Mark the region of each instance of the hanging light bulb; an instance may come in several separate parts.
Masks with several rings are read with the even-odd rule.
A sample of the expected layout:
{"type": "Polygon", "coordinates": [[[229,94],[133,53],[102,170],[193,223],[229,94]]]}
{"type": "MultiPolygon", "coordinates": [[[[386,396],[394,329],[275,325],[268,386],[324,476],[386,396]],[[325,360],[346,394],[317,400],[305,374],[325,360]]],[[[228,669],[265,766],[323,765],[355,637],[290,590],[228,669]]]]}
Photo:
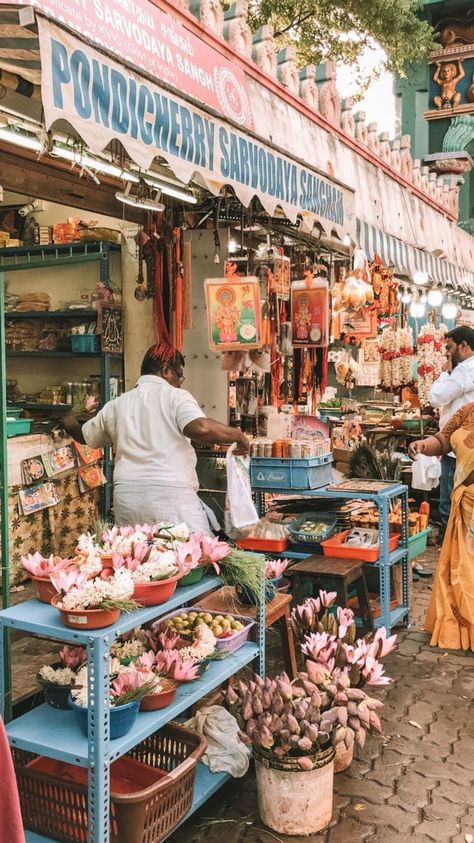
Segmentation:
{"type": "Polygon", "coordinates": [[[410,316],[416,319],[424,317],[425,312],[425,303],[421,301],[418,297],[412,299],[410,307],[410,316]]]}
{"type": "Polygon", "coordinates": [[[234,254],[237,250],[237,243],[235,239],[231,238],[228,240],[227,249],[229,254],[234,254]]]}
{"type": "Polygon", "coordinates": [[[409,288],[404,288],[403,287],[402,292],[401,300],[403,304],[408,304],[411,302],[412,298],[412,294],[409,288]]]}
{"type": "Polygon", "coordinates": [[[422,271],[416,271],[413,276],[413,280],[416,285],[422,285],[426,284],[428,280],[428,274],[422,271]]]}
{"type": "Polygon", "coordinates": [[[427,303],[428,299],[428,297],[424,291],[420,296],[419,301],[421,303],[425,305],[427,303]]]}
{"type": "Polygon", "coordinates": [[[442,316],[447,319],[455,319],[457,312],[457,307],[456,303],[452,302],[451,295],[448,295],[447,302],[444,303],[442,309],[442,316]]]}
{"type": "Polygon", "coordinates": [[[442,304],[443,298],[442,289],[438,286],[436,286],[430,290],[428,294],[428,302],[430,306],[434,307],[438,307],[442,304]]]}
{"type": "Polygon", "coordinates": [[[351,246],[351,238],[349,234],[346,234],[343,239],[343,245],[348,247],[351,246]]]}

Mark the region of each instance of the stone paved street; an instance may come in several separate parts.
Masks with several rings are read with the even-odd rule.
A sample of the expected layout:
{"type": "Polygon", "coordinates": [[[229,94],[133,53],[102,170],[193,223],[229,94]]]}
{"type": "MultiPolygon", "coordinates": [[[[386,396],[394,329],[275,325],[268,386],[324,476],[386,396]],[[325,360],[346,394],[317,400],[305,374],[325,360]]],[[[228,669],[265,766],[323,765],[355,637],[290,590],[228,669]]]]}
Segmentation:
{"type": "MultiPolygon", "coordinates": [[[[413,619],[410,629],[401,633],[398,650],[386,660],[387,673],[394,678],[393,686],[377,691],[386,704],[382,710],[383,738],[370,738],[349,771],[336,776],[333,821],[325,833],[306,838],[311,843],[356,843],[363,840],[372,843],[407,843],[408,837],[415,843],[473,843],[474,832],[474,656],[432,649],[422,627],[431,587],[429,580],[414,584],[413,619]]],[[[230,782],[190,820],[169,839],[174,843],[270,843],[275,840],[295,843],[303,838],[283,837],[263,829],[258,820],[255,778],[250,772],[244,779],[230,782]]],[[[434,567],[438,554],[437,549],[430,549],[419,561],[426,567],[434,567]]],[[[273,653],[278,652],[275,639],[269,643],[273,653]]],[[[269,668],[280,669],[274,658],[269,668]]]]}

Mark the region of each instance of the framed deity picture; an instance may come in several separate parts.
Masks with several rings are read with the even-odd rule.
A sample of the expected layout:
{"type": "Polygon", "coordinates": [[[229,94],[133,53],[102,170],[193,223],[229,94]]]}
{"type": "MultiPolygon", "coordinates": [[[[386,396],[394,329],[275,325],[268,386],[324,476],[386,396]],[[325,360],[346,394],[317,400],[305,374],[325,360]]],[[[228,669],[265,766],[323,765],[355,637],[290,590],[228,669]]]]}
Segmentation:
{"type": "Polygon", "coordinates": [[[329,335],[328,315],[329,311],[329,293],[327,285],[321,285],[310,287],[299,281],[292,284],[291,295],[292,347],[322,347],[328,345],[329,335]]]}
{"type": "Polygon", "coordinates": [[[345,334],[353,337],[357,339],[368,338],[375,338],[377,335],[377,312],[372,309],[366,308],[355,311],[350,309],[337,312],[337,318],[339,321],[339,329],[338,334],[345,334]]]}
{"type": "Polygon", "coordinates": [[[217,279],[206,279],[204,283],[207,309],[209,344],[210,349],[215,351],[249,350],[261,347],[261,313],[259,283],[257,277],[249,276],[240,278],[234,275],[232,279],[223,278],[217,279]]]}
{"type": "Polygon", "coordinates": [[[123,353],[123,315],[122,306],[120,305],[101,302],[98,312],[97,333],[101,335],[101,351],[109,353],[123,353]]]}

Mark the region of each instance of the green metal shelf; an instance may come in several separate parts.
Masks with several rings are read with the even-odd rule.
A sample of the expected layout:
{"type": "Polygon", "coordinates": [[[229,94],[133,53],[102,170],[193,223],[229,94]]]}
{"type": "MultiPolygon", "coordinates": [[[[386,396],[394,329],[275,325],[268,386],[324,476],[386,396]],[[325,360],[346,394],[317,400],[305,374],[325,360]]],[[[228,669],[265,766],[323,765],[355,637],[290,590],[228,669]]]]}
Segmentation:
{"type": "MultiPolygon", "coordinates": [[[[103,356],[106,352],[88,352],[56,351],[7,351],[7,357],[15,357],[24,358],[28,357],[71,358],[79,359],[84,358],[98,358],[103,356]]],[[[108,358],[115,358],[119,359],[124,356],[120,353],[107,353],[108,358]]]]}
{"type": "Polygon", "coordinates": [[[120,246],[100,241],[87,241],[75,243],[40,246],[5,248],[0,250],[0,271],[9,272],[67,265],[104,260],[110,251],[120,251],[120,246]]]}
{"type": "Polygon", "coordinates": [[[41,319],[45,320],[54,319],[87,319],[92,320],[97,318],[97,310],[91,309],[76,309],[45,311],[5,311],[5,318],[6,322],[13,320],[20,320],[41,319]]]}

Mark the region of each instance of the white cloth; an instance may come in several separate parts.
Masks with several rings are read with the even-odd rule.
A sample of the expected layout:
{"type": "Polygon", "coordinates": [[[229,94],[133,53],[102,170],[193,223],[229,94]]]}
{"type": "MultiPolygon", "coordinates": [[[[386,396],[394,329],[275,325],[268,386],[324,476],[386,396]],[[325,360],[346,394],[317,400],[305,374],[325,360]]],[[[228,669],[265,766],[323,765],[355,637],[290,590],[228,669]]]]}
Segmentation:
{"type": "Polygon", "coordinates": [[[185,726],[192,729],[207,739],[208,745],[202,760],[209,768],[211,772],[227,772],[235,778],[243,777],[249,768],[250,749],[239,739],[239,729],[236,719],[225,709],[221,706],[214,705],[205,707],[198,711],[195,716],[186,722],[185,726]]]}
{"type": "MultiPolygon", "coordinates": [[[[474,401],[474,355],[457,365],[451,373],[442,372],[437,380],[432,384],[428,396],[429,403],[435,408],[440,408],[440,429],[444,427],[455,412],[465,405],[474,401]]],[[[454,453],[450,452],[450,456],[456,457],[454,453]]]]}
{"type": "Polygon", "coordinates": [[[205,416],[193,396],[187,391],[174,387],[161,377],[154,375],[146,375],[139,378],[136,387],[105,405],[93,419],[84,424],[82,430],[85,441],[91,447],[113,446],[115,454],[114,484],[137,482],[136,492],[146,491],[149,486],[188,488],[197,491],[199,484],[196,472],[196,454],[183,432],[189,423],[205,416]]]}
{"type": "Polygon", "coordinates": [[[438,457],[430,457],[420,453],[417,458],[413,463],[412,470],[412,487],[419,490],[429,491],[435,488],[439,485],[441,473],[441,464],[438,457]]]}
{"type": "Polygon", "coordinates": [[[163,486],[150,482],[146,484],[139,484],[133,482],[119,482],[114,484],[114,523],[119,526],[126,526],[138,523],[152,523],[168,522],[172,524],[186,523],[191,532],[203,532],[207,535],[210,531],[210,526],[207,508],[194,489],[170,486],[163,486]]]}

